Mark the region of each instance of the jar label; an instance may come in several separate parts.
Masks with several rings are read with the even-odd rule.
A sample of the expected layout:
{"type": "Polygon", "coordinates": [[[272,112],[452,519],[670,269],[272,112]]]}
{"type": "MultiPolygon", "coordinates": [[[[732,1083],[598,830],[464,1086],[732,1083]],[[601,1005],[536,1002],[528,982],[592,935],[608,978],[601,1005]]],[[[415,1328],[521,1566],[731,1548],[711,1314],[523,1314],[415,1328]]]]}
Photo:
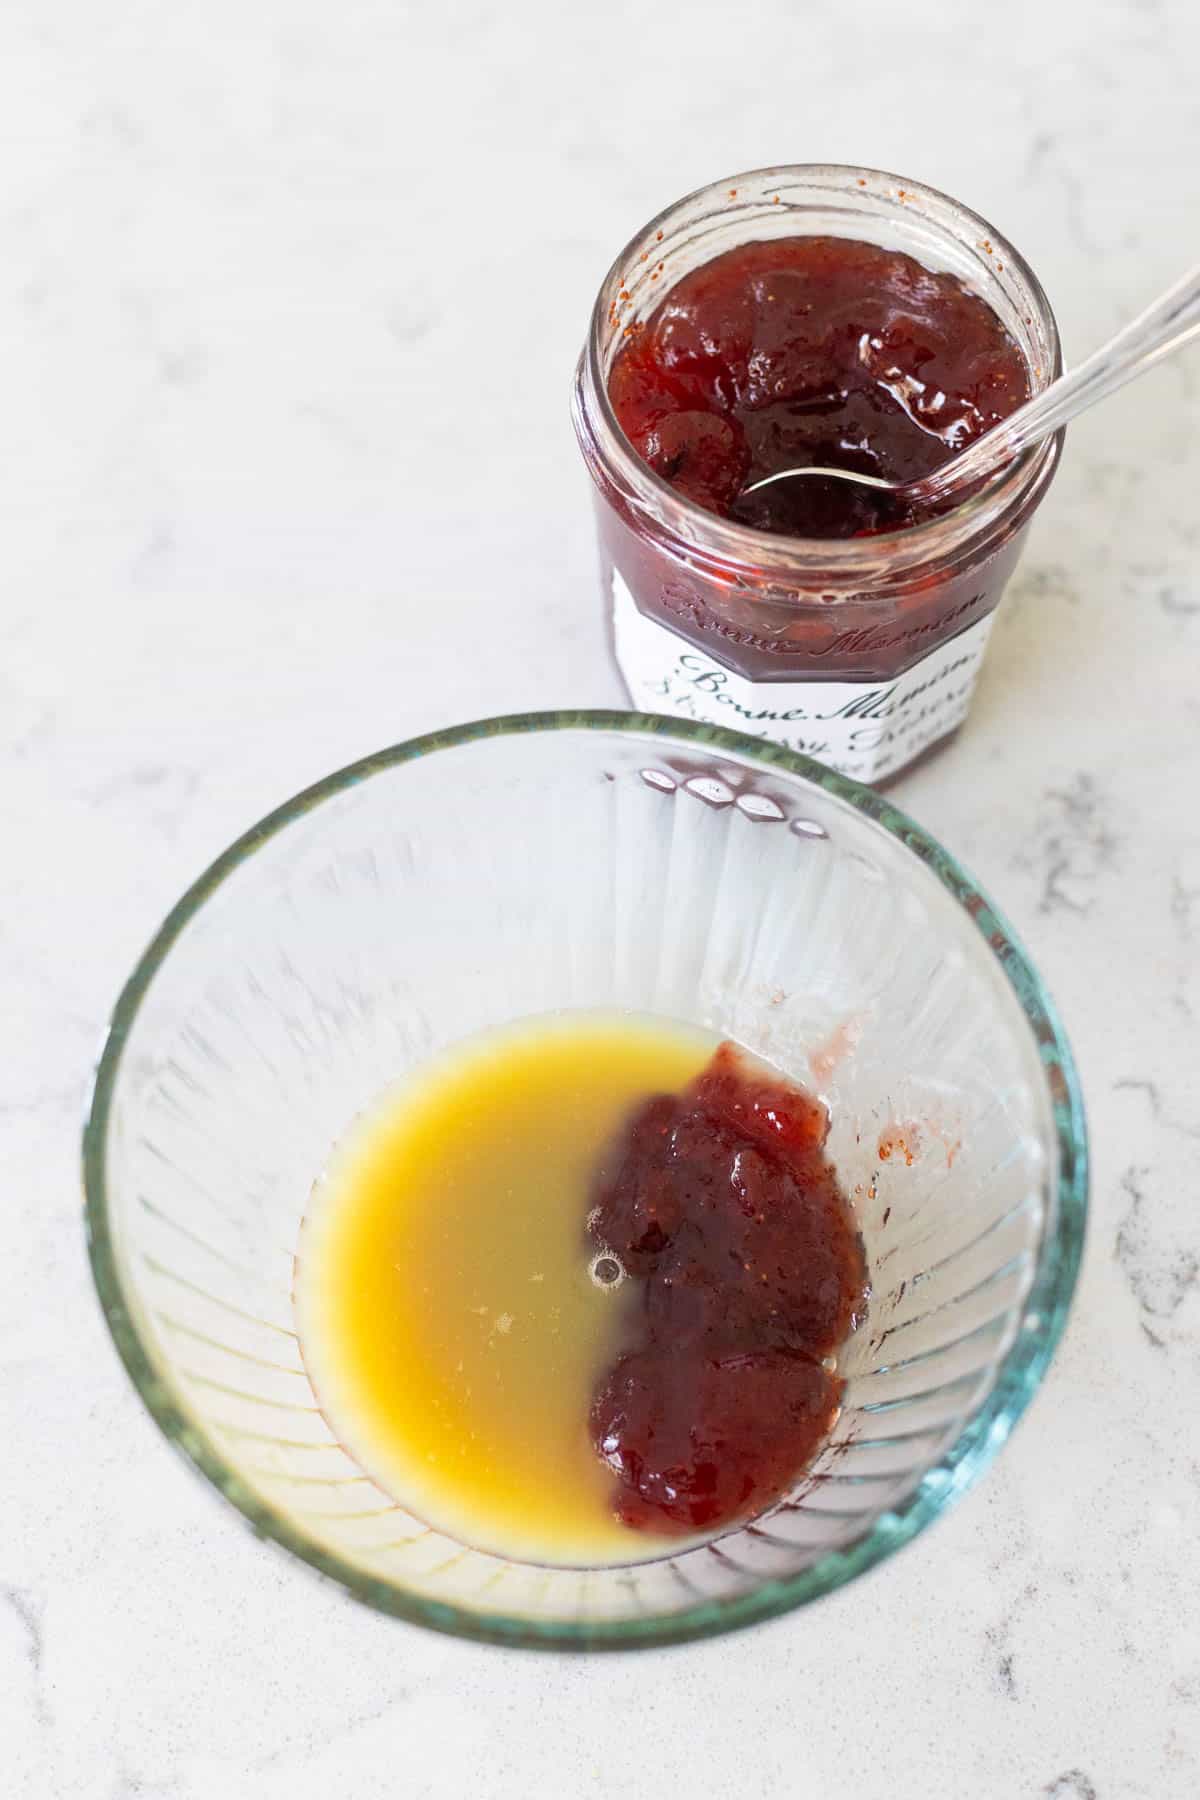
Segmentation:
{"type": "Polygon", "coordinates": [[[613,611],[616,658],[637,709],[722,725],[768,739],[814,758],[847,775],[870,783],[896,772],[961,723],[967,712],[994,618],[989,615],[934,650],[898,676],[874,681],[788,681],[754,682],[723,667],[690,642],[639,611],[627,586],[613,571],[613,611]]]}

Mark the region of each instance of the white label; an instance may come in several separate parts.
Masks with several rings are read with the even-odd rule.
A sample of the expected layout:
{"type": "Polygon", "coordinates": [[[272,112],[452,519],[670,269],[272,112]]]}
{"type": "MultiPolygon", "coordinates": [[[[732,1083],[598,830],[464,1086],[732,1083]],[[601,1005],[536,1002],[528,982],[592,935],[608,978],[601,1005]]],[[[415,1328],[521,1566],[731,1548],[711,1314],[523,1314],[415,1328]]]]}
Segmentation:
{"type": "Polygon", "coordinates": [[[722,725],[769,739],[866,782],[891,775],[961,723],[967,712],[992,625],[991,615],[958,634],[894,678],[877,681],[806,681],[754,682],[727,669],[686,640],[640,612],[622,578],[613,571],[614,630],[617,659],[636,709],[722,725]]]}

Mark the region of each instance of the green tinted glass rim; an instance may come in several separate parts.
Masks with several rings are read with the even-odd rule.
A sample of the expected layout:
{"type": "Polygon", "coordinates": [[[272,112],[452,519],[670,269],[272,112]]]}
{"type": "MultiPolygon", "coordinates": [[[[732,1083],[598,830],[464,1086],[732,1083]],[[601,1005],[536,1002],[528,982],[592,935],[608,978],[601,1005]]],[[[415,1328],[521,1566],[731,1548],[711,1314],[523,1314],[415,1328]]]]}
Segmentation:
{"type": "Polygon", "coordinates": [[[101,1305],[119,1354],[143,1402],[170,1443],[238,1510],[259,1537],[281,1545],[367,1605],[413,1623],[471,1640],[508,1646],[573,1652],[661,1646],[697,1640],[773,1618],[835,1591],[909,1542],[951,1506],[990,1465],[1042,1381],[1064,1329],[1081,1262],[1087,1215],[1088,1159],[1085,1117],[1077,1069],[1055,1007],[1011,927],[962,866],[912,820],[882,795],[798,753],[724,728],[623,711],[577,710],[499,716],[434,732],[373,754],[325,777],[268,814],[221,854],[172,908],[118,997],[99,1058],[82,1144],[85,1221],[92,1269],[101,1305]],[[334,796],[408,762],[490,738],[560,731],[596,731],[685,742],[800,777],[874,821],[913,852],[970,917],[1007,978],[1034,1035],[1046,1081],[1056,1152],[1048,1179],[1055,1199],[1018,1329],[988,1396],[954,1443],[902,1504],[883,1513],[858,1541],[824,1555],[800,1574],[770,1581],[736,1599],[698,1603],[674,1615],[611,1622],[507,1617],[431,1600],[363,1571],[308,1539],[245,1484],[185,1407],[144,1342],[124,1289],[114,1249],[105,1172],[107,1139],[124,1048],[145,994],[182,931],[227,878],[278,833],[334,796]]]}

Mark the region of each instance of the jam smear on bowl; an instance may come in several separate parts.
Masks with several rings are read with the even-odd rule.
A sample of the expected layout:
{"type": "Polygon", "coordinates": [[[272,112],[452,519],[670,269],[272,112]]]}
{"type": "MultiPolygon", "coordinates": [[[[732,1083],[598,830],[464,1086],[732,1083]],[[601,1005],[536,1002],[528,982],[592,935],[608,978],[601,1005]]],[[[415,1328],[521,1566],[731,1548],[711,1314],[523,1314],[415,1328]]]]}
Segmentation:
{"type": "Polygon", "coordinates": [[[727,1042],[680,1094],[655,1096],[640,1105],[601,1161],[587,1226],[592,1245],[618,1259],[635,1287],[628,1342],[598,1385],[590,1414],[593,1444],[615,1480],[614,1511],[625,1525],[666,1535],[705,1533],[759,1513],[782,1497],[812,1460],[836,1418],[842,1387],[833,1358],[864,1310],[867,1267],[848,1201],[824,1152],[829,1116],[813,1096],[750,1064],[727,1042]]]}
{"type": "Polygon", "coordinates": [[[750,242],[727,251],[682,277],[621,348],[609,373],[609,396],[619,423],[641,457],[676,490],[710,512],[771,533],[840,539],[919,523],[914,510],[884,494],[814,477],[782,482],[749,496],[742,488],[781,469],[809,465],[840,467],[903,482],[926,475],[1020,406],[1031,392],[1024,355],[991,308],[954,275],[929,271],[908,254],[855,240],[812,235],[750,242]]]}

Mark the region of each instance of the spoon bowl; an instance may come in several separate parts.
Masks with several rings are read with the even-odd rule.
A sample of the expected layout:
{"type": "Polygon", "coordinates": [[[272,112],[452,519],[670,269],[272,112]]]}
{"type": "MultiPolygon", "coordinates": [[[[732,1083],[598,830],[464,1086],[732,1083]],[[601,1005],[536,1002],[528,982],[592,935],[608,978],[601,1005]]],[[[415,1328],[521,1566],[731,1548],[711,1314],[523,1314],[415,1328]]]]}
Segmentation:
{"type": "Polygon", "coordinates": [[[740,499],[787,480],[818,477],[882,492],[906,507],[942,506],[961,499],[1003,466],[1200,334],[1200,265],[1187,274],[1074,370],[1068,371],[939,468],[915,481],[898,482],[844,468],[813,464],[778,470],[741,488],[740,499]]]}

